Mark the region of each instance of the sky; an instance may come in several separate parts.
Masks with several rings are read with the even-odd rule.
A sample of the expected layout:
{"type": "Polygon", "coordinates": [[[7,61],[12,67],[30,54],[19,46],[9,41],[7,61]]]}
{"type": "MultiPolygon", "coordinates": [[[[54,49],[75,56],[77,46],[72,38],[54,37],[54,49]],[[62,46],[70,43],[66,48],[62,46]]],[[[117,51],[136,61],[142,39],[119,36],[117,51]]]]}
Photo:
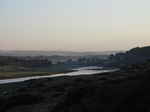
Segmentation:
{"type": "Polygon", "coordinates": [[[134,47],[150,46],[150,0],[0,0],[0,50],[43,50],[50,51],[48,50],[59,51],[100,51],[123,50],[128,50],[134,47]]]}

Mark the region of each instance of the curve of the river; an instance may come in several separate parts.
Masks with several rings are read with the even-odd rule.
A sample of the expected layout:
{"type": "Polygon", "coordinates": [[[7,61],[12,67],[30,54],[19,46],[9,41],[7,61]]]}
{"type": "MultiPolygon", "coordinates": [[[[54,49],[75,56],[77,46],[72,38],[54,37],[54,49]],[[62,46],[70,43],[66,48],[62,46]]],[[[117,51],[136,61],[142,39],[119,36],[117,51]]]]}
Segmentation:
{"type": "Polygon", "coordinates": [[[70,76],[85,75],[89,75],[101,73],[110,72],[114,72],[120,70],[118,69],[105,69],[105,70],[101,68],[103,67],[92,66],[90,67],[83,67],[75,69],[72,70],[77,70],[75,72],[63,73],[56,74],[52,75],[36,76],[26,77],[21,78],[9,79],[0,80],[0,84],[11,83],[16,82],[20,82],[32,79],[47,78],[53,77],[66,76],[70,76]]]}

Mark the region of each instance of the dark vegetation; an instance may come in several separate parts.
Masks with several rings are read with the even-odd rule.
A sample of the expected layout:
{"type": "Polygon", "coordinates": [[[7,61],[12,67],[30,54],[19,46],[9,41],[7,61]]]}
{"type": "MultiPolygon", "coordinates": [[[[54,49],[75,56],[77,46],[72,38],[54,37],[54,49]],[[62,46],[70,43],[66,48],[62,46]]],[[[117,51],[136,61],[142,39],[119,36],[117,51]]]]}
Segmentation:
{"type": "MultiPolygon", "coordinates": [[[[77,58],[76,61],[70,58],[70,59],[63,57],[66,61],[62,62],[61,61],[59,62],[58,60],[57,64],[62,65],[77,65],[90,66],[94,65],[95,66],[121,66],[127,64],[131,64],[139,62],[142,62],[148,59],[150,59],[150,46],[146,47],[138,48],[140,47],[134,48],[124,53],[116,53],[115,55],[113,54],[110,55],[109,58],[102,58],[100,55],[100,58],[98,54],[98,56],[86,56],[81,58],[77,58]]],[[[32,56],[20,57],[4,56],[0,56],[0,66],[20,66],[32,68],[39,67],[48,67],[52,66],[52,62],[50,61],[48,56],[40,56],[30,57],[32,56]]],[[[56,55],[57,56],[50,56],[53,58],[59,60],[60,57],[56,55]]]]}
{"type": "Polygon", "coordinates": [[[43,99],[40,95],[36,96],[34,96],[30,94],[25,94],[21,95],[13,96],[7,99],[0,99],[0,107],[1,105],[0,110],[2,112],[4,112],[9,109],[13,107],[18,107],[16,106],[20,105],[18,106],[25,105],[37,104],[43,101],[43,99]]]}
{"type": "Polygon", "coordinates": [[[62,65],[76,65],[89,66],[103,66],[104,60],[106,59],[102,59],[98,56],[94,56],[90,57],[84,57],[80,58],[76,61],[71,60],[73,59],[68,59],[68,60],[64,62],[59,62],[58,60],[57,64],[62,65]]]}
{"type": "MultiPolygon", "coordinates": [[[[0,79],[18,78],[23,77],[34,76],[39,75],[37,76],[42,75],[48,75],[53,73],[54,72],[50,72],[46,70],[46,68],[52,68],[52,64],[51,61],[50,61],[46,59],[33,59],[29,60],[27,59],[23,59],[20,57],[3,56],[0,56],[0,79]],[[43,69],[44,69],[43,71],[41,70],[40,69],[43,69]],[[37,69],[35,68],[41,68],[39,69],[37,69]]],[[[56,72],[57,74],[57,71],[56,72]]]]}
{"type": "Polygon", "coordinates": [[[114,65],[118,66],[127,64],[131,64],[129,65],[136,63],[142,62],[146,60],[150,59],[150,46],[146,46],[148,47],[144,47],[138,48],[140,47],[134,48],[124,53],[118,53],[114,55],[112,53],[109,57],[109,66],[116,66],[114,65]]]}
{"type": "Polygon", "coordinates": [[[150,104],[150,86],[149,88],[150,82],[150,77],[148,73],[141,72],[139,75],[130,77],[129,78],[113,80],[109,80],[105,81],[101,84],[97,82],[93,83],[88,83],[88,87],[87,85],[79,85],[81,86],[75,88],[71,91],[68,94],[65,100],[61,103],[57,104],[53,111],[54,112],[102,112],[149,112],[150,108],[149,106],[150,104]]]}
{"type": "Polygon", "coordinates": [[[138,48],[140,47],[134,48],[124,53],[118,53],[109,55],[109,57],[107,58],[103,58],[98,56],[86,57],[79,58],[77,61],[73,61],[72,59],[68,59],[67,61],[63,62],[58,62],[58,64],[63,65],[76,65],[93,66],[99,66],[114,67],[118,67],[123,66],[128,64],[129,65],[136,63],[145,61],[146,60],[150,59],[150,46],[146,47],[144,47],[138,48]]]}
{"type": "MultiPolygon", "coordinates": [[[[143,48],[136,48],[124,53],[119,53],[115,55],[110,55],[109,59],[105,60],[103,64],[107,66],[111,65],[116,66],[122,66],[122,68],[119,72],[98,74],[86,76],[63,77],[51,78],[45,78],[36,80],[36,79],[18,83],[0,85],[0,112],[24,112],[24,108],[28,112],[88,112],[150,112],[150,57],[149,53],[150,51],[148,46],[143,48]]],[[[80,62],[86,62],[88,59],[81,59],[80,62]]]]}
{"type": "Polygon", "coordinates": [[[25,108],[29,112],[34,112],[31,107],[37,110],[42,109],[38,112],[96,112],[149,112],[150,108],[150,86],[149,88],[150,82],[150,70],[147,71],[131,72],[123,72],[109,73],[105,75],[82,76],[68,77],[63,77],[33,80],[27,81],[21,83],[0,85],[0,104],[1,106],[0,111],[5,112],[7,110],[10,112],[21,111],[25,108]],[[5,92],[5,94],[1,94],[5,92]]]}
{"type": "Polygon", "coordinates": [[[19,58],[17,57],[4,56],[0,56],[0,66],[18,66],[31,67],[29,68],[36,67],[44,67],[51,66],[52,65],[51,61],[50,61],[46,59],[41,60],[39,59],[28,60],[19,58]]]}

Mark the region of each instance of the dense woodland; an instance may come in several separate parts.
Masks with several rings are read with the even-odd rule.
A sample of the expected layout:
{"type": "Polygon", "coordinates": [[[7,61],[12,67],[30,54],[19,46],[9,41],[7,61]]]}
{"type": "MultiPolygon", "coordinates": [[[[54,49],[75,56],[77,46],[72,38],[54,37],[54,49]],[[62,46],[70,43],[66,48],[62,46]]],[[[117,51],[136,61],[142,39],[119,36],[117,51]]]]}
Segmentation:
{"type": "Polygon", "coordinates": [[[107,58],[101,58],[97,56],[89,57],[91,58],[87,57],[84,57],[80,58],[76,61],[71,60],[73,59],[68,59],[67,61],[63,62],[58,62],[58,64],[67,65],[75,64],[79,65],[90,66],[100,66],[119,67],[126,65],[130,65],[136,63],[142,62],[150,59],[150,46],[146,47],[138,48],[140,47],[134,48],[124,53],[118,53],[109,55],[109,57],[107,58]]]}
{"type": "Polygon", "coordinates": [[[22,66],[31,68],[34,67],[44,67],[51,66],[52,65],[51,61],[50,61],[46,59],[37,59],[29,60],[23,59],[16,57],[4,56],[0,56],[0,66],[22,66]]]}
{"type": "Polygon", "coordinates": [[[124,53],[118,53],[114,55],[112,53],[109,57],[109,64],[112,65],[120,65],[118,66],[125,64],[132,64],[142,62],[150,59],[150,46],[146,46],[148,47],[140,47],[142,48],[137,47],[130,50],[124,53]]]}

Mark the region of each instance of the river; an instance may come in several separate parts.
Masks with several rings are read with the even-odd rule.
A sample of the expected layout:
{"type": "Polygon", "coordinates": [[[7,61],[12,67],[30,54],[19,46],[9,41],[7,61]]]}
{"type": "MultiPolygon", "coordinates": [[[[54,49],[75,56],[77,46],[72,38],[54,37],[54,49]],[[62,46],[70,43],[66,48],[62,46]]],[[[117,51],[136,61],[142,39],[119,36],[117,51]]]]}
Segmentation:
{"type": "Polygon", "coordinates": [[[102,69],[102,67],[95,66],[91,66],[89,67],[82,67],[75,69],[72,70],[77,70],[75,72],[63,73],[48,75],[40,76],[36,76],[26,77],[20,78],[8,79],[0,80],[0,84],[11,83],[16,82],[20,82],[32,79],[47,78],[53,77],[66,76],[70,76],[85,75],[89,75],[101,73],[110,72],[114,72],[120,70],[118,69],[104,69],[106,70],[102,69]]]}

